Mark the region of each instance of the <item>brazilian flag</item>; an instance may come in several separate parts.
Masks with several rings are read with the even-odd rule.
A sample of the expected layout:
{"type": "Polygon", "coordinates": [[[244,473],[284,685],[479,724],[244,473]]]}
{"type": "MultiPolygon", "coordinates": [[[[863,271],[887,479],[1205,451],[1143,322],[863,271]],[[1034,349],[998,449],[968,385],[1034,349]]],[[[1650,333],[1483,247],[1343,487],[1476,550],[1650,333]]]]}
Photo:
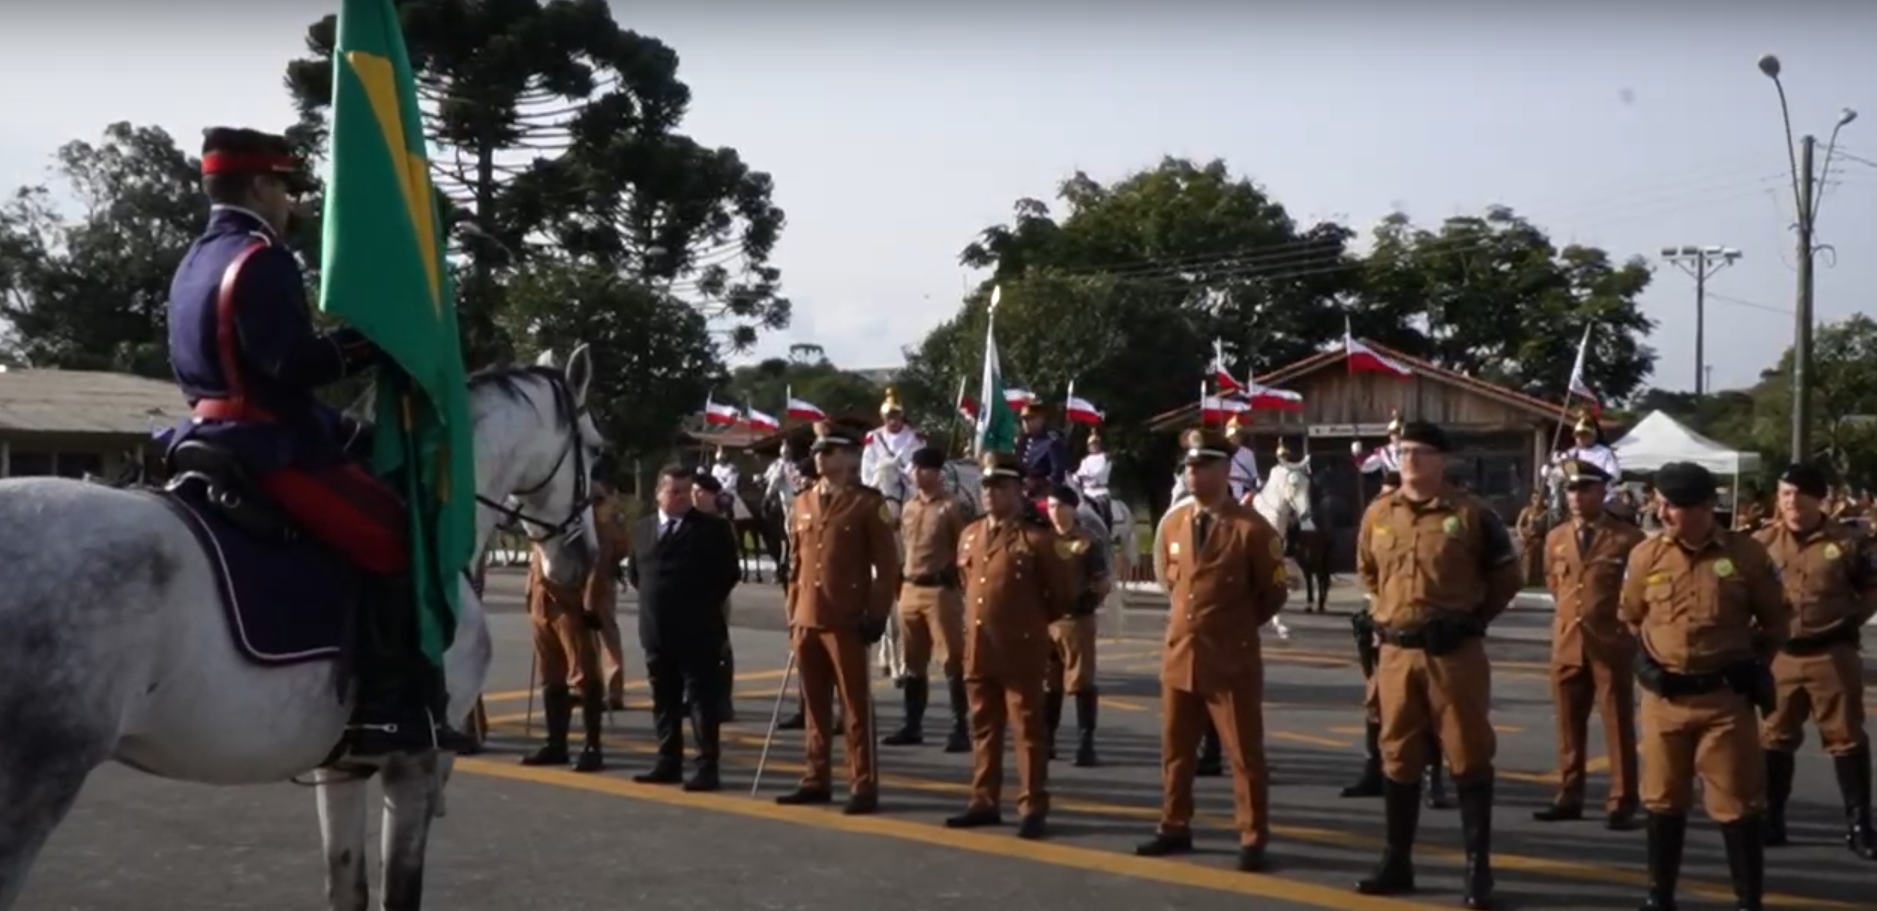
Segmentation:
{"type": "Polygon", "coordinates": [[[422,651],[437,665],[453,638],[459,609],[458,576],[473,556],[475,511],[474,458],[466,379],[438,209],[433,189],[412,71],[394,0],[341,0],[334,57],[330,166],[324,206],[320,309],[363,331],[397,366],[379,368],[374,463],[379,477],[398,479],[410,508],[410,536],[422,651]]]}

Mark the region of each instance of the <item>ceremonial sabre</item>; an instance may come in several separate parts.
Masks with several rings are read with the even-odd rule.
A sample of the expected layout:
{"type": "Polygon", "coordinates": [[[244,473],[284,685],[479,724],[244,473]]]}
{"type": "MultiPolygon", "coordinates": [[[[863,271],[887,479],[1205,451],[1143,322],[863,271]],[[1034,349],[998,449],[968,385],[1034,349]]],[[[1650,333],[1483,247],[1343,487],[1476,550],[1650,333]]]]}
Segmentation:
{"type": "Polygon", "coordinates": [[[782,680],[779,687],[757,766],[755,770],[750,794],[752,798],[758,795],[763,774],[777,728],[784,699],[788,691],[796,664],[795,648],[791,645],[782,680]]]}

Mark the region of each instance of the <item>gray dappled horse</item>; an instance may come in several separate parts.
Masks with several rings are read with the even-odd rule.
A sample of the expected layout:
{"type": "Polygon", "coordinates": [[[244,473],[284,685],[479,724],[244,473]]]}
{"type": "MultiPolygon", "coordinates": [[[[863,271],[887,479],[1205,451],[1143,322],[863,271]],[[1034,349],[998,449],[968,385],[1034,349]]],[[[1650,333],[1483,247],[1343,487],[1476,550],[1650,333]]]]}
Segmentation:
{"type": "MultiPolygon", "coordinates": [[[[334,656],[269,666],[244,655],[236,640],[246,634],[224,602],[224,577],[186,519],[155,492],[39,477],[0,480],[0,559],[8,578],[0,590],[0,911],[13,907],[46,840],[67,814],[93,769],[112,760],[162,778],[224,786],[283,782],[314,770],[331,910],[365,911],[369,902],[365,850],[369,772],[381,772],[384,789],[382,907],[391,911],[419,910],[430,821],[440,815],[451,758],[428,751],[327,768],[349,722],[349,679],[334,656]]],[[[516,519],[543,550],[548,578],[569,585],[585,574],[595,556],[585,472],[603,443],[585,410],[592,360],[582,345],[561,371],[546,354],[536,367],[479,374],[470,384],[470,408],[474,419],[478,547],[504,516],[516,519]]],[[[465,575],[456,636],[443,658],[452,719],[468,718],[485,681],[492,645],[481,605],[465,575]]]]}

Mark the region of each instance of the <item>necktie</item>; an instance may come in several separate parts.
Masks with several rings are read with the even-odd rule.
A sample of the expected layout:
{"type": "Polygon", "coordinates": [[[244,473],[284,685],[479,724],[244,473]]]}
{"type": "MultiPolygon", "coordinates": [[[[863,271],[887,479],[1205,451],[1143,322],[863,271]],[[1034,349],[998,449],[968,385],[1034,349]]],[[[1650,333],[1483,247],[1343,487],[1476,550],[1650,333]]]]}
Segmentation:
{"type": "Polygon", "coordinates": [[[669,518],[664,521],[659,540],[662,542],[668,540],[678,524],[677,518],[669,518]]]}
{"type": "Polygon", "coordinates": [[[1587,555],[1591,547],[1595,534],[1595,527],[1589,524],[1585,524],[1580,531],[1579,535],[1580,555],[1587,555]]]}
{"type": "Polygon", "coordinates": [[[1195,543],[1196,547],[1203,547],[1208,535],[1212,518],[1206,510],[1200,510],[1196,518],[1195,543]]]}

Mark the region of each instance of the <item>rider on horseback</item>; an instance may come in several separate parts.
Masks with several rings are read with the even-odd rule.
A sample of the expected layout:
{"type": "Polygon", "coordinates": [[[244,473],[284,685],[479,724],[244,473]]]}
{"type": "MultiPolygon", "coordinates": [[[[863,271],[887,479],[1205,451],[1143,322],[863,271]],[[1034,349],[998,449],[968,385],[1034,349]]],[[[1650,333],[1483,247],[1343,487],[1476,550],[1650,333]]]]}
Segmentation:
{"type": "Polygon", "coordinates": [[[1391,420],[1386,429],[1388,439],[1387,443],[1364,455],[1359,441],[1351,444],[1352,450],[1358,455],[1358,470],[1364,474],[1382,472],[1382,493],[1387,493],[1400,486],[1400,461],[1399,448],[1403,424],[1398,410],[1392,410],[1391,420]]]}
{"type": "Polygon", "coordinates": [[[1026,480],[1026,499],[1039,502],[1045,499],[1053,488],[1062,484],[1068,471],[1068,451],[1066,442],[1061,432],[1047,426],[1048,406],[1040,402],[1032,401],[1021,409],[1022,429],[1016,441],[1016,453],[1022,466],[1026,480]]]}
{"type": "Polygon", "coordinates": [[[1109,484],[1112,465],[1105,451],[1099,427],[1090,429],[1086,442],[1087,453],[1074,472],[1073,479],[1082,496],[1088,500],[1107,528],[1112,530],[1114,522],[1110,499],[1109,484]]]}
{"type": "Polygon", "coordinates": [[[348,559],[367,574],[361,606],[368,633],[361,635],[348,748],[353,756],[472,746],[446,724],[447,687],[420,648],[406,508],[398,494],[353,459],[370,449],[360,444],[367,431],[320,404],[314,390],[372,367],[380,357],[377,347],[351,327],[322,335],[314,329],[299,262],[285,241],[299,197],[313,189],[312,180],[285,138],[248,129],[219,127],[206,130],[202,158],[203,188],[212,205],[206,233],[191,247],[174,276],[168,303],[169,353],[176,379],[192,409],[192,417],[174,429],[170,452],[190,441],[228,452],[274,505],[294,519],[301,532],[348,559]]]}
{"type": "MultiPolygon", "coordinates": [[[[1285,531],[1284,539],[1286,546],[1286,556],[1296,557],[1302,537],[1302,514],[1293,510],[1289,517],[1288,527],[1285,531]]],[[[1284,440],[1280,437],[1274,454],[1277,462],[1281,465],[1290,465],[1290,453],[1284,440]]]]}
{"type": "Polygon", "coordinates": [[[878,477],[879,467],[883,462],[898,464],[908,491],[912,488],[912,454],[926,445],[925,435],[906,423],[903,410],[894,388],[888,386],[880,408],[883,423],[881,427],[868,433],[864,439],[859,478],[860,484],[873,485],[878,477]]]}
{"type": "Polygon", "coordinates": [[[740,478],[739,471],[727,449],[720,445],[715,451],[715,461],[708,474],[720,485],[716,497],[717,513],[727,520],[734,522],[739,519],[735,511],[740,489],[740,478]]]}
{"type": "Polygon", "coordinates": [[[1606,505],[1615,502],[1621,489],[1617,483],[1621,477],[1620,464],[1612,448],[1605,443],[1600,423],[1594,420],[1587,411],[1580,411],[1579,418],[1573,430],[1573,447],[1558,453],[1552,460],[1552,465],[1561,466],[1570,461],[1581,461],[1594,465],[1612,479],[1606,490],[1606,505]]]}
{"type": "Polygon", "coordinates": [[[1249,498],[1257,493],[1262,484],[1252,443],[1252,437],[1249,424],[1241,424],[1239,414],[1234,412],[1226,425],[1226,434],[1233,447],[1229,468],[1229,476],[1233,499],[1242,503],[1250,503],[1249,498]]]}

